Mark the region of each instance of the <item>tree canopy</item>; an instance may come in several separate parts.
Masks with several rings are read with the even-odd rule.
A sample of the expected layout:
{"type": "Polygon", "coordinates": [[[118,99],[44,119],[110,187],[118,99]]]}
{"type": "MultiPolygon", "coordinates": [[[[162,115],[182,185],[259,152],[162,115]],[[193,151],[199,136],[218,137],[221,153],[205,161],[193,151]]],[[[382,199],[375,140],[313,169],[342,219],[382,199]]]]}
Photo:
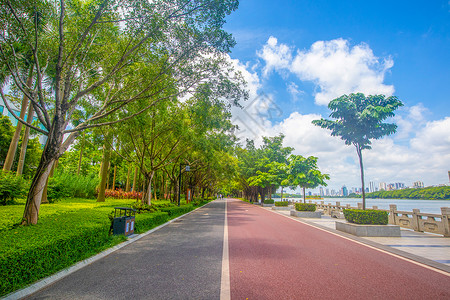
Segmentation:
{"type": "Polygon", "coordinates": [[[346,145],[354,145],[358,154],[360,165],[361,177],[363,196],[363,207],[365,210],[365,199],[364,176],[362,150],[367,149],[371,149],[371,140],[395,133],[397,125],[393,123],[383,123],[386,119],[395,115],[394,111],[404,104],[394,96],[387,97],[383,95],[372,95],[366,96],[360,92],[355,94],[344,95],[331,101],[327,107],[332,111],[329,116],[335,120],[326,119],[314,120],[312,123],[323,128],[331,130],[331,136],[340,136],[346,145]]]}

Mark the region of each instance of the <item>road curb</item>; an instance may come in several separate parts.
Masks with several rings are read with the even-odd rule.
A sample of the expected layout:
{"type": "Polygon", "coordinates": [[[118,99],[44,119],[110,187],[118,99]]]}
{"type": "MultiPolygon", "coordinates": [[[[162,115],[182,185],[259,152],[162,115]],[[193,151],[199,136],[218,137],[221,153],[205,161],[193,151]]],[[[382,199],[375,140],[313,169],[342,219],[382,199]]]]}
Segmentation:
{"type": "Polygon", "coordinates": [[[5,300],[12,300],[21,299],[29,296],[47,287],[69,275],[95,262],[120,249],[130,244],[135,242],[148,235],[170,224],[175,221],[188,215],[202,208],[216,200],[213,200],[189,212],[171,220],[152,229],[144,233],[132,236],[126,241],[110,248],[91,257],[87,259],[81,261],[73,265],[50,276],[40,280],[24,288],[11,293],[0,299],[5,300]]]}

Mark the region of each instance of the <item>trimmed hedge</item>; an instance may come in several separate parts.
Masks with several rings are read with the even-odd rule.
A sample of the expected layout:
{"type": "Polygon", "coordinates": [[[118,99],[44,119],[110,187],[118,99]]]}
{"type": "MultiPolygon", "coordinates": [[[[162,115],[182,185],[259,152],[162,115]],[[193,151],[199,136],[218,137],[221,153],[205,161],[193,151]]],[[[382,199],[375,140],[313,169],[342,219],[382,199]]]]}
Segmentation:
{"type": "Polygon", "coordinates": [[[346,220],[351,223],[369,225],[388,225],[388,212],[384,211],[374,210],[370,210],[348,209],[344,209],[343,212],[346,220]]]}
{"type": "Polygon", "coordinates": [[[312,203],[295,203],[295,210],[298,211],[308,211],[315,212],[316,210],[316,204],[312,203]]]}
{"type": "Polygon", "coordinates": [[[289,203],[288,201],[277,201],[279,202],[275,202],[275,206],[278,207],[286,207],[290,204],[289,203]]]}
{"type": "Polygon", "coordinates": [[[174,206],[170,207],[160,208],[159,211],[164,212],[166,212],[169,216],[170,218],[174,218],[189,212],[193,210],[194,208],[194,206],[189,204],[190,205],[180,206],[174,206]]]}
{"type": "Polygon", "coordinates": [[[275,201],[272,199],[266,199],[265,201],[264,199],[264,204],[274,204],[275,201]]]}
{"type": "MultiPolygon", "coordinates": [[[[3,277],[0,281],[0,297],[12,292],[36,281],[46,277],[122,242],[127,238],[121,235],[117,236],[109,235],[110,223],[108,216],[114,206],[129,206],[133,203],[129,200],[112,200],[102,203],[98,203],[85,199],[76,199],[72,200],[63,200],[55,204],[48,204],[41,207],[41,215],[37,225],[29,226],[15,226],[13,219],[19,220],[23,211],[23,206],[0,207],[0,212],[3,216],[7,216],[9,220],[0,220],[0,233],[2,237],[0,241],[0,273],[3,277]]],[[[135,233],[142,233],[196,208],[190,204],[179,207],[169,203],[154,203],[158,212],[136,214],[135,233]]],[[[195,201],[195,205],[206,204],[209,200],[195,201]]]]}
{"type": "Polygon", "coordinates": [[[108,234],[110,226],[107,215],[102,211],[96,211],[80,210],[78,214],[68,213],[41,219],[39,225],[15,228],[1,232],[3,242],[0,243],[1,252],[0,261],[0,273],[4,275],[0,283],[0,295],[4,295],[40,279],[50,275],[75,263],[98,253],[125,240],[125,236],[112,236],[108,234]]]}
{"type": "Polygon", "coordinates": [[[135,233],[139,233],[137,234],[143,233],[155,227],[165,223],[166,222],[170,220],[168,213],[164,212],[154,212],[156,213],[151,213],[137,214],[135,220],[135,233]]]}

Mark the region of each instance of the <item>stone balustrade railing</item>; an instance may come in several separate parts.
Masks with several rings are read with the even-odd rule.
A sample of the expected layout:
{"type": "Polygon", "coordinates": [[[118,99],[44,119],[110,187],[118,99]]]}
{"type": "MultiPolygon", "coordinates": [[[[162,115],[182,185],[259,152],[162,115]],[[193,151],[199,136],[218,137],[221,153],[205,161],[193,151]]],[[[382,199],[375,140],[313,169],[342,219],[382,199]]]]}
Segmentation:
{"type": "MultiPolygon", "coordinates": [[[[441,234],[446,237],[450,237],[450,207],[441,207],[441,214],[433,214],[420,212],[420,209],[415,209],[411,212],[405,211],[397,211],[397,205],[391,204],[389,210],[378,209],[378,206],[374,206],[370,209],[385,211],[389,213],[389,224],[398,225],[405,228],[409,228],[421,232],[429,232],[439,234],[441,234]]],[[[316,210],[322,210],[324,214],[339,218],[343,218],[343,209],[362,209],[362,203],[357,203],[358,207],[351,207],[350,204],[342,205],[337,201],[335,205],[331,203],[325,204],[323,200],[319,203],[309,200],[309,203],[316,203],[316,210]]]]}

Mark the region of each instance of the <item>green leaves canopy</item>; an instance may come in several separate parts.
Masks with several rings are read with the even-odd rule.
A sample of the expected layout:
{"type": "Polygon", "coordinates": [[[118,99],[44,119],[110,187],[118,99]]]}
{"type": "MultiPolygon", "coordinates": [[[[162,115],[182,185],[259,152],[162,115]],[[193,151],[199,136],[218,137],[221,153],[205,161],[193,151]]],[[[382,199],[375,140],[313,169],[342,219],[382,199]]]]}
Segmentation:
{"type": "Polygon", "coordinates": [[[314,120],[312,123],[323,128],[330,129],[332,136],[339,136],[344,140],[346,145],[359,145],[360,149],[371,149],[371,143],[370,139],[378,139],[384,136],[395,133],[397,125],[390,123],[383,123],[384,120],[394,116],[394,111],[403,104],[397,97],[393,96],[387,98],[383,95],[375,95],[366,97],[361,93],[345,95],[331,101],[327,107],[332,111],[329,116],[337,120],[326,120],[328,119],[314,120]]]}

